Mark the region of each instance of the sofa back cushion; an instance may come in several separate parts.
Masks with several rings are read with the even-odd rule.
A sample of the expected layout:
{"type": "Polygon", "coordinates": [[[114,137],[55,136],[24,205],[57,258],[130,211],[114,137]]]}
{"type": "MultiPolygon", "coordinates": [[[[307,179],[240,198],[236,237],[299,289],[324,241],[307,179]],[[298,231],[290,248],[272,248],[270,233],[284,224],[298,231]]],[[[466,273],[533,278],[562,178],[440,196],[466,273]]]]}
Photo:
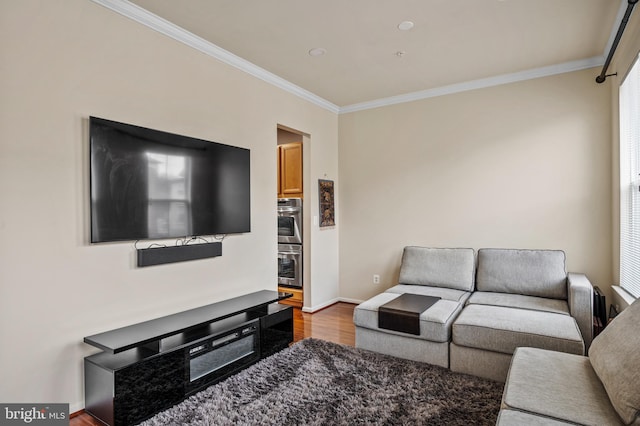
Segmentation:
{"type": "Polygon", "coordinates": [[[615,410],[627,425],[635,421],[640,423],[640,298],[630,306],[622,312],[594,339],[589,351],[589,359],[593,368],[604,387],[615,410]]]}
{"type": "Polygon", "coordinates": [[[470,248],[431,248],[411,246],[404,248],[399,279],[400,284],[420,285],[449,288],[467,291],[473,291],[474,283],[475,261],[474,250],[470,248]]]}
{"type": "Polygon", "coordinates": [[[479,249],[478,254],[478,260],[476,285],[478,291],[509,293],[557,299],[567,299],[567,273],[565,267],[565,252],[557,250],[526,250],[504,249],[479,249]]]}

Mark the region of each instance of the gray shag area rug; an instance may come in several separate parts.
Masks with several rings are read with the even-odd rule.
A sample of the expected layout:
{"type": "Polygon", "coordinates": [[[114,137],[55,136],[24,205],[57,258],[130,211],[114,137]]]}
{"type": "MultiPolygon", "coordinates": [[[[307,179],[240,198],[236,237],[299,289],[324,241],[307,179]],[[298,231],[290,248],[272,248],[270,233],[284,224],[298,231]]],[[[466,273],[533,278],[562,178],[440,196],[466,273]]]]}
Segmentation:
{"type": "Polygon", "coordinates": [[[146,426],[175,425],[431,425],[494,425],[499,411],[503,384],[453,372],[436,366],[397,358],[316,339],[309,338],[261,361],[231,377],[196,394],[175,406],[153,417],[142,424],[146,426]]]}

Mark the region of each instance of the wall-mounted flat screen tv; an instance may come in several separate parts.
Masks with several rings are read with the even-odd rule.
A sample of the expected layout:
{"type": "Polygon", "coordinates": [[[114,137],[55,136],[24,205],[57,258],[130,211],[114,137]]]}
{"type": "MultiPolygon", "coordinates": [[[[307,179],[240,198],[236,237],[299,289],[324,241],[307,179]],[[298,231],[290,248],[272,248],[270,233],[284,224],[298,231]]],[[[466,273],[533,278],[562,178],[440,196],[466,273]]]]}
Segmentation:
{"type": "Polygon", "coordinates": [[[94,117],[90,117],[90,171],[91,243],[189,237],[250,232],[250,150],[94,117]]]}

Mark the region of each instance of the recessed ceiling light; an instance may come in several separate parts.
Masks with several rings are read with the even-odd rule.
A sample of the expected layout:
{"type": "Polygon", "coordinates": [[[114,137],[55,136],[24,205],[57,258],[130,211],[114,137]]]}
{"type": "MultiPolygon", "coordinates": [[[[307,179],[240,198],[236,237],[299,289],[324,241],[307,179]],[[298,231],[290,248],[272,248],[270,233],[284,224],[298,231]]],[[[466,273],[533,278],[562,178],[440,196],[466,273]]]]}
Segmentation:
{"type": "Polygon", "coordinates": [[[414,23],[411,21],[404,21],[397,25],[399,30],[406,31],[407,31],[413,28],[414,27],[414,23]]]}
{"type": "Polygon", "coordinates": [[[325,48],[317,47],[319,48],[314,48],[309,50],[308,54],[311,56],[315,57],[324,55],[327,52],[325,48]]]}

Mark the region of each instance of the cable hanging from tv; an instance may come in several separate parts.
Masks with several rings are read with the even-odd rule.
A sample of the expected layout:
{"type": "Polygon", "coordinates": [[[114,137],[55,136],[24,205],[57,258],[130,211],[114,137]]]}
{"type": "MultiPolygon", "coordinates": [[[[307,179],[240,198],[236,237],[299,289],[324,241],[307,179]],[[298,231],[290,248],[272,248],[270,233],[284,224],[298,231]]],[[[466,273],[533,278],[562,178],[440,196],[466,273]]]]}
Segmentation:
{"type": "MultiPolygon", "coordinates": [[[[147,249],[152,248],[160,248],[167,247],[167,244],[153,243],[146,247],[147,249]]],[[[136,240],[134,243],[134,248],[137,250],[141,250],[137,246],[140,240],[136,240]]]]}
{"type": "MultiPolygon", "coordinates": [[[[179,247],[188,245],[196,241],[201,241],[205,244],[210,244],[216,242],[222,242],[228,234],[220,234],[218,235],[211,235],[212,241],[207,240],[205,236],[185,236],[184,238],[180,238],[176,239],[174,246],[179,247]]],[[[169,245],[158,243],[152,243],[145,249],[158,248],[162,248],[171,247],[169,245]]],[[[134,241],[134,248],[137,250],[144,250],[138,247],[139,240],[134,241]]]]}

